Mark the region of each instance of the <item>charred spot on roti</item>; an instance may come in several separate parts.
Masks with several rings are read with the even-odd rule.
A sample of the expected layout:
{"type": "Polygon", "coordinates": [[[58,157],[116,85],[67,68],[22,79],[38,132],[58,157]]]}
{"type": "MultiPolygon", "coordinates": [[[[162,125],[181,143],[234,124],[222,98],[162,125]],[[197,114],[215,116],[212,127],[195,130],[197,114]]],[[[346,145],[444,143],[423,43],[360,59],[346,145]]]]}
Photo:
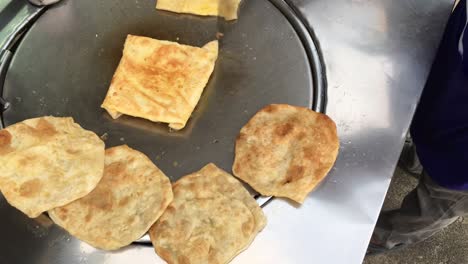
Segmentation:
{"type": "Polygon", "coordinates": [[[242,141],[247,139],[247,135],[244,133],[239,133],[236,138],[236,141],[242,141]]]}
{"type": "Polygon", "coordinates": [[[170,59],[167,64],[169,65],[167,66],[171,66],[169,67],[175,69],[180,68],[184,66],[183,62],[179,61],[181,60],[175,59],[170,59]]]}
{"type": "Polygon", "coordinates": [[[57,212],[62,218],[66,219],[67,217],[68,210],[64,209],[66,210],[58,210],[58,212],[57,212]]]}
{"type": "Polygon", "coordinates": [[[92,191],[92,196],[89,197],[85,197],[87,204],[93,208],[105,211],[110,211],[113,207],[113,196],[112,191],[104,188],[97,187],[96,189],[92,191]]]}
{"type": "Polygon", "coordinates": [[[130,225],[133,223],[134,223],[135,219],[134,217],[129,217],[127,220],[127,224],[130,225]]]}
{"type": "Polygon", "coordinates": [[[297,140],[302,140],[306,139],[307,135],[305,132],[299,132],[297,136],[297,140]]]}
{"type": "Polygon", "coordinates": [[[165,260],[166,260],[170,263],[172,263],[173,257],[173,255],[171,251],[162,247],[156,247],[155,249],[158,253],[159,256],[165,260]]]}
{"type": "Polygon", "coordinates": [[[128,196],[124,197],[124,198],[120,200],[119,205],[121,207],[122,207],[126,206],[129,202],[130,201],[130,197],[128,196]]]}
{"type": "Polygon", "coordinates": [[[191,261],[184,255],[182,255],[178,257],[178,263],[181,264],[191,264],[191,261]]]}
{"type": "Polygon", "coordinates": [[[275,105],[270,105],[266,106],[264,109],[260,110],[267,113],[272,113],[276,112],[277,109],[275,105]]]}
{"type": "Polygon", "coordinates": [[[242,225],[242,232],[244,236],[249,236],[249,235],[252,231],[252,230],[254,227],[254,223],[252,218],[249,218],[248,221],[244,222],[242,225]]]}
{"type": "Polygon", "coordinates": [[[43,187],[43,183],[38,179],[31,179],[33,180],[29,180],[21,184],[19,188],[19,195],[25,197],[31,197],[36,195],[41,191],[43,187]]]}
{"type": "Polygon", "coordinates": [[[317,163],[320,162],[320,153],[318,153],[318,150],[314,147],[304,147],[303,150],[304,155],[304,159],[309,160],[309,161],[317,163]]]}
{"type": "Polygon", "coordinates": [[[34,155],[24,155],[23,157],[19,158],[18,159],[18,166],[23,167],[29,166],[33,164],[34,164],[35,160],[37,160],[38,157],[34,155]]]}
{"type": "Polygon", "coordinates": [[[35,128],[37,133],[44,136],[49,137],[53,136],[58,133],[57,132],[54,126],[45,119],[40,117],[35,128]]]}
{"type": "Polygon", "coordinates": [[[294,127],[294,125],[293,124],[288,122],[289,123],[282,124],[275,128],[275,132],[278,137],[284,137],[290,133],[291,133],[294,127]]]}
{"type": "Polygon", "coordinates": [[[292,165],[294,166],[289,167],[289,169],[287,170],[284,182],[284,184],[288,184],[292,182],[297,181],[303,177],[304,176],[305,168],[302,166],[292,165]]]}
{"type": "Polygon", "coordinates": [[[234,171],[241,171],[242,168],[241,163],[238,163],[234,164],[233,172],[234,171]]]}
{"type": "Polygon", "coordinates": [[[85,217],[84,221],[86,222],[84,223],[89,223],[92,219],[92,213],[88,212],[88,213],[85,217]]]}
{"type": "Polygon", "coordinates": [[[120,175],[125,172],[125,168],[126,168],[125,164],[121,162],[115,162],[105,167],[105,174],[110,174],[108,175],[116,176],[120,175]]]}
{"type": "Polygon", "coordinates": [[[81,151],[77,149],[73,149],[67,148],[66,151],[68,154],[73,155],[77,154],[81,151]]]}
{"type": "Polygon", "coordinates": [[[6,148],[10,146],[12,138],[12,136],[9,131],[5,130],[1,130],[0,133],[0,148],[6,148]]]}

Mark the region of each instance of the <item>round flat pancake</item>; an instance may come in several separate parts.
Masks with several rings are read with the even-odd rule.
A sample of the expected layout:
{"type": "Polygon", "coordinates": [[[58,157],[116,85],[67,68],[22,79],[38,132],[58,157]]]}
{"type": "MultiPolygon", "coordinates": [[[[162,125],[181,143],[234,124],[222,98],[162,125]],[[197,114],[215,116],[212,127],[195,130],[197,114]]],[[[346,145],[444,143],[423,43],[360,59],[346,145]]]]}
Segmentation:
{"type": "Polygon", "coordinates": [[[246,182],[262,195],[285,197],[289,198],[299,203],[303,202],[306,197],[325,177],[332,167],[338,154],[339,144],[335,123],[329,117],[306,108],[287,105],[269,105],[258,112],[241,130],[236,141],[235,154],[235,159],[233,167],[233,174],[246,182]]]}
{"type": "Polygon", "coordinates": [[[69,203],[86,195],[93,190],[103,176],[104,160],[104,144],[97,135],[84,129],[74,122],[72,118],[41,117],[23,121],[0,131],[0,190],[10,204],[23,212],[31,218],[39,216],[43,212],[69,203]]]}
{"type": "Polygon", "coordinates": [[[55,223],[61,226],[73,235],[95,247],[108,250],[114,250],[129,244],[143,236],[161,215],[172,200],[173,196],[169,179],[142,153],[123,145],[106,150],[104,176],[96,188],[88,195],[65,206],[49,211],[49,215],[55,223]]]}
{"type": "Polygon", "coordinates": [[[199,171],[184,177],[173,185],[174,199],[166,211],[158,221],[150,230],[150,236],[156,251],[164,260],[171,264],[227,263],[238,254],[249,246],[257,235],[266,225],[266,219],[261,209],[241,183],[231,175],[220,169],[213,164],[209,164],[199,171]]]}

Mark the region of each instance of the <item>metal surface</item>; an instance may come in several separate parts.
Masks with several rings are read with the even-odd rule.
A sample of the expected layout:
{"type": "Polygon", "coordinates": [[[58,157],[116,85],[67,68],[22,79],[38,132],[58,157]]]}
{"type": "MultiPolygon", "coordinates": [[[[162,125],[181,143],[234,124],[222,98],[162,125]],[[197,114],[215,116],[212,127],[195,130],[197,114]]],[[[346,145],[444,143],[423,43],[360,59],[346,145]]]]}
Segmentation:
{"type": "Polygon", "coordinates": [[[314,97],[312,103],[312,109],[318,112],[325,113],[327,104],[327,83],[325,67],[322,55],[319,49],[319,43],[311,27],[306,27],[306,22],[302,14],[295,9],[294,5],[285,0],[270,0],[276,7],[282,11],[294,28],[302,41],[310,63],[313,77],[313,87],[314,91],[313,93],[314,97]]]}
{"type": "Polygon", "coordinates": [[[2,47],[5,47],[9,39],[9,37],[27,17],[31,15],[37,11],[37,7],[27,3],[28,2],[22,0],[18,1],[0,0],[0,42],[2,47]]]}
{"type": "MultiPolygon", "coordinates": [[[[275,200],[263,209],[268,216],[268,225],[248,250],[238,256],[232,263],[281,264],[297,263],[356,264],[361,262],[391,178],[410,121],[420,95],[445,24],[453,4],[452,0],[334,0],[290,0],[309,23],[320,42],[326,64],[329,87],[328,113],[337,121],[342,146],[339,158],[334,169],[323,185],[312,194],[301,207],[296,208],[283,200],[275,200]]],[[[0,263],[161,263],[150,247],[131,247],[114,253],[104,254],[67,236],[46,219],[28,220],[15,210],[0,201],[2,236],[0,251],[0,263]]]]}
{"type": "Polygon", "coordinates": [[[327,113],[337,122],[341,143],[340,155],[334,169],[321,187],[313,193],[301,207],[297,208],[285,201],[277,199],[263,209],[268,217],[268,226],[256,239],[251,248],[235,259],[234,263],[278,263],[361,264],[393,173],[409,125],[427,76],[446,22],[453,4],[452,0],[334,0],[290,0],[313,28],[321,47],[326,65],[328,85],[328,102],[327,113]]]}
{"type": "MultiPolygon", "coordinates": [[[[3,94],[3,87],[9,65],[13,56],[13,54],[10,50],[6,49],[0,52],[0,116],[2,115],[3,111],[7,110],[10,106],[10,103],[5,100],[1,95],[3,94]]],[[[3,128],[3,118],[0,124],[0,128],[3,128]]]]}
{"type": "MultiPolygon", "coordinates": [[[[229,171],[233,160],[234,141],[240,129],[255,112],[265,105],[272,103],[286,103],[323,109],[326,95],[314,96],[324,91],[323,73],[320,61],[316,61],[318,50],[307,44],[313,44],[307,30],[294,15],[291,9],[281,0],[268,0],[245,2],[241,8],[241,19],[231,24],[214,18],[204,18],[155,11],[153,2],[126,2],[81,0],[77,1],[65,1],[45,13],[25,36],[14,57],[7,75],[3,95],[13,105],[2,115],[6,126],[30,117],[46,115],[72,116],[83,126],[101,134],[107,134],[106,146],[127,144],[144,152],[173,180],[198,169],[210,161],[229,171]],[[224,33],[221,52],[212,78],[197,108],[185,129],[179,132],[169,131],[166,124],[157,124],[127,116],[113,121],[99,106],[105,96],[110,81],[120,58],[122,47],[126,34],[141,35],[201,46],[215,37],[219,29],[224,33]]],[[[95,261],[112,258],[119,255],[95,250],[68,236],[64,231],[53,225],[46,216],[34,220],[28,219],[1,201],[0,213],[10,216],[0,221],[0,226],[9,227],[2,230],[3,238],[16,250],[0,251],[0,261],[20,263],[61,263],[65,258],[67,263],[79,263],[84,259],[94,258],[95,261]],[[21,245],[36,250],[47,244],[44,257],[21,254],[21,247],[21,245]],[[94,253],[76,251],[73,244],[80,244],[94,253]],[[29,226],[42,231],[38,233],[30,229],[21,234],[22,229],[29,226]]],[[[123,256],[109,262],[120,263],[137,252],[148,250],[137,245],[124,249],[123,256]]],[[[157,259],[152,249],[141,259],[157,259]]]]}
{"type": "Polygon", "coordinates": [[[61,1],[62,0],[27,0],[32,4],[38,6],[46,6],[54,4],[61,1]]]}

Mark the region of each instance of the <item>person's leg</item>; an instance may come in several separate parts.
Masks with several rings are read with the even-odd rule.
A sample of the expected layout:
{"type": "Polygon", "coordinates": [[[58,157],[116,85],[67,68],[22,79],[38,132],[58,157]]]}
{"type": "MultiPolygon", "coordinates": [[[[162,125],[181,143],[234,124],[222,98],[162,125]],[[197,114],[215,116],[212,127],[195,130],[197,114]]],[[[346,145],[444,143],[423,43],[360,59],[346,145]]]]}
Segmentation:
{"type": "MultiPolygon", "coordinates": [[[[468,145],[468,113],[466,109],[466,103],[468,96],[468,55],[467,0],[461,0],[449,20],[440,46],[417,110],[411,126],[411,131],[422,165],[432,176],[436,181],[445,186],[451,186],[456,189],[468,189],[468,175],[465,167],[468,162],[468,158],[466,150],[468,145]]],[[[439,186],[424,172],[417,188],[410,193],[404,200],[401,209],[381,213],[369,249],[371,254],[380,250],[387,250],[419,242],[433,235],[456,220],[459,216],[468,214],[468,191],[455,191],[439,186]]],[[[402,166],[413,170],[415,166],[402,166]]],[[[416,153],[406,152],[411,155],[416,153]]]]}
{"type": "Polygon", "coordinates": [[[416,189],[406,196],[400,209],[384,212],[382,212],[377,223],[371,243],[369,253],[374,253],[402,247],[422,241],[433,235],[457,220],[458,216],[468,215],[468,192],[456,191],[450,190],[442,187],[433,182],[429,176],[424,172],[416,189]]]}
{"type": "Polygon", "coordinates": [[[403,149],[398,162],[398,166],[405,171],[410,174],[416,177],[417,179],[421,175],[423,171],[423,167],[418,157],[416,150],[416,148],[411,137],[408,132],[403,149]]]}

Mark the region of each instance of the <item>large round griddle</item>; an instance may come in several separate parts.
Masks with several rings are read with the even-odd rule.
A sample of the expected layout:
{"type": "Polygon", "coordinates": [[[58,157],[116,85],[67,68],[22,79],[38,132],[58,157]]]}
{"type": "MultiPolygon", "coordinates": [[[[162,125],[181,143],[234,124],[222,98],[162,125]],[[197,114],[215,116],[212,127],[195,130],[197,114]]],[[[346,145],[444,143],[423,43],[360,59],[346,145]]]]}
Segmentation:
{"type": "MultiPolygon", "coordinates": [[[[40,17],[24,37],[16,51],[7,74],[3,95],[12,105],[3,115],[3,124],[7,126],[29,118],[46,115],[71,116],[84,127],[100,135],[107,134],[106,147],[126,144],[145,153],[174,181],[186,174],[195,171],[211,161],[230,172],[233,159],[234,141],[240,129],[257,110],[270,103],[285,103],[313,108],[317,111],[324,111],[325,95],[324,81],[321,75],[323,69],[311,36],[304,25],[284,0],[245,0],[241,6],[239,20],[228,23],[221,19],[177,14],[155,10],[155,1],[75,0],[63,0],[40,17]],[[166,125],[126,116],[114,120],[100,107],[121,56],[124,40],[128,33],[200,46],[214,39],[217,32],[223,32],[220,54],[215,70],[191,119],[183,131],[170,131],[166,125]]],[[[0,259],[17,263],[121,263],[125,262],[160,263],[152,248],[133,246],[114,253],[95,250],[73,238],[44,216],[34,219],[27,218],[6,203],[0,194],[0,211],[5,217],[0,218],[3,240],[7,241],[7,249],[0,259]],[[24,254],[24,248],[30,248],[29,254],[24,254]]]]}
{"type": "Polygon", "coordinates": [[[285,15],[274,3],[281,2],[264,0],[246,1],[241,5],[239,20],[228,23],[218,18],[183,15],[155,10],[155,1],[65,0],[46,12],[31,28],[17,49],[6,78],[3,97],[13,105],[3,115],[5,126],[30,118],[44,115],[71,116],[84,127],[107,137],[106,143],[107,147],[126,144],[147,154],[173,181],[212,162],[230,172],[233,159],[234,141],[241,127],[263,106],[273,103],[285,103],[301,106],[312,107],[317,96],[314,92],[313,67],[307,52],[309,48],[285,15]],[[213,74],[196,109],[186,127],[180,131],[170,131],[167,125],[127,116],[114,120],[100,107],[108,89],[110,81],[121,57],[124,40],[127,34],[140,35],[192,45],[201,46],[214,39],[219,31],[223,33],[220,54],[213,74]]]}

